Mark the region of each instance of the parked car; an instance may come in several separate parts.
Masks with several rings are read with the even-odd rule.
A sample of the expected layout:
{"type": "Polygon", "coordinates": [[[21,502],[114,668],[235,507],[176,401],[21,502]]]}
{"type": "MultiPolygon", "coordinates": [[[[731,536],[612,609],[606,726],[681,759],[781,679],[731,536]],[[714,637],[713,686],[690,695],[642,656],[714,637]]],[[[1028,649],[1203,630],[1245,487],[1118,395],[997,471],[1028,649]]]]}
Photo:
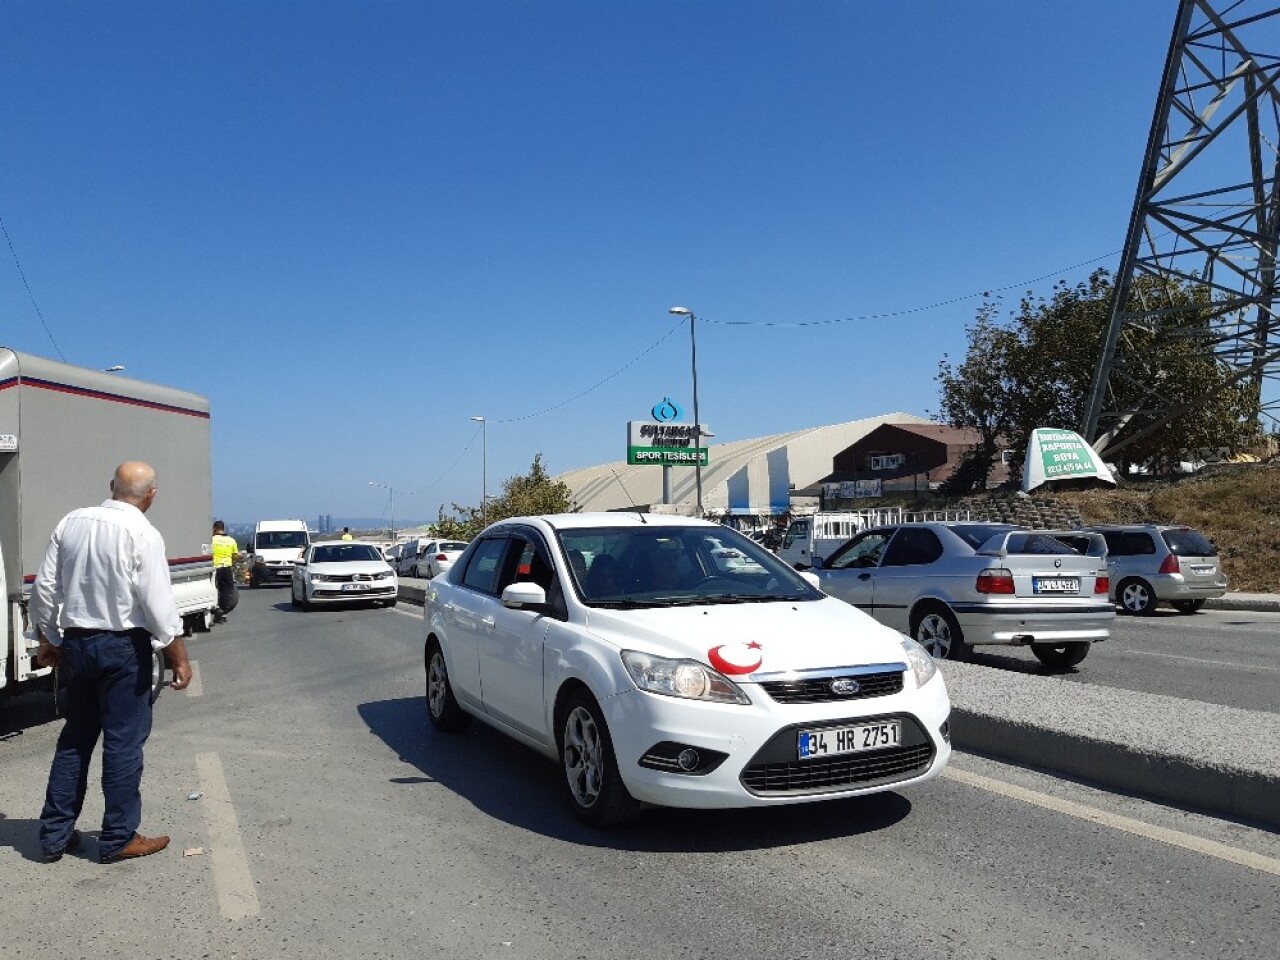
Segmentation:
{"type": "Polygon", "coordinates": [[[414,576],[430,579],[448,571],[469,544],[465,541],[443,540],[432,540],[424,542],[418,555],[414,571],[414,576]]]}
{"type": "Polygon", "coordinates": [[[1067,668],[1087,657],[1091,643],[1108,639],[1116,611],[1107,598],[1109,582],[1105,564],[1105,546],[1100,536],[1084,534],[1090,546],[1084,555],[1045,531],[1034,531],[1010,525],[972,522],[911,522],[870,529],[852,538],[815,569],[821,589],[861,609],[880,622],[914,637],[937,659],[963,659],[975,645],[1028,645],[1045,665],[1067,668]]]}
{"type": "Polygon", "coordinates": [[[1227,593],[1228,581],[1221,567],[1216,546],[1195,529],[1178,525],[1141,524],[1137,525],[1095,525],[1085,529],[1103,535],[1107,545],[1112,600],[1119,604],[1124,614],[1149,615],[1154,612],[1159,602],[1168,602],[1181,613],[1190,614],[1200,610],[1207,599],[1215,599],[1227,593]]]}
{"type": "Polygon", "coordinates": [[[393,566],[399,576],[417,576],[418,562],[422,551],[430,541],[426,538],[415,538],[400,542],[397,546],[397,553],[393,566]]]}
{"type": "Polygon", "coordinates": [[[397,602],[398,582],[395,572],[376,546],[368,543],[334,541],[312,544],[294,567],[291,586],[291,601],[296,608],[329,602],[366,601],[373,605],[384,604],[390,607],[397,602]]]}
{"type": "Polygon", "coordinates": [[[802,574],[738,533],[695,518],[601,513],[512,518],[489,526],[426,594],[424,651],[428,719],[440,731],[457,731],[475,717],[559,762],[567,802],[579,818],[599,826],[634,818],[643,804],[707,808],[763,806],[824,800],[902,788],[934,778],[949,760],[949,697],[934,662],[920,645],[814,588],[810,574],[802,574]],[[716,540],[743,553],[759,571],[721,571],[712,555],[716,540]]]}

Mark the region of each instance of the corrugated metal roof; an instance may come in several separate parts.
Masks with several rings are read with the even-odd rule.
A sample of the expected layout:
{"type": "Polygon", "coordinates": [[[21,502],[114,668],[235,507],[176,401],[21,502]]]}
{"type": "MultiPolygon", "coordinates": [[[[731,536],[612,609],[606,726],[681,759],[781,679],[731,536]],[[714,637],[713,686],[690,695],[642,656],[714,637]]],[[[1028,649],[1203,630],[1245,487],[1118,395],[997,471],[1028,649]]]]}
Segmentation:
{"type": "MultiPolygon", "coordinates": [[[[831,473],[834,457],[883,424],[933,425],[928,418],[897,412],[831,425],[815,427],[769,436],[711,445],[708,449],[709,464],[702,470],[703,510],[721,513],[730,510],[760,513],[775,512],[780,498],[789,489],[805,488],[831,473]]],[[[554,478],[569,486],[574,503],[584,511],[616,510],[662,502],[662,468],[651,465],[628,465],[624,460],[566,472],[554,478]]],[[[695,470],[691,467],[672,467],[672,503],[691,509],[696,505],[695,470]]]]}

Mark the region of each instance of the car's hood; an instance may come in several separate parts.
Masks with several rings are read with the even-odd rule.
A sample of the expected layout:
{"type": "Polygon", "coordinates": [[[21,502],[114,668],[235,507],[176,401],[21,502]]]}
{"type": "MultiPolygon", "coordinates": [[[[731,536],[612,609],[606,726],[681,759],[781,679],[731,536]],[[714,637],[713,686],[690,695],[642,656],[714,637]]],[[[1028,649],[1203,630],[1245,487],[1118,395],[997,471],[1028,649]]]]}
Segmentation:
{"type": "Polygon", "coordinates": [[[589,608],[587,626],[592,633],[619,648],[634,649],[666,657],[694,659],[734,676],[762,675],[779,672],[884,663],[903,663],[902,635],[842,601],[827,596],[819,601],[754,603],[620,610],[589,608]]]}
{"type": "Polygon", "coordinates": [[[310,564],[306,568],[315,573],[334,575],[383,574],[392,571],[388,563],[380,561],[360,561],[320,562],[310,564]]]}

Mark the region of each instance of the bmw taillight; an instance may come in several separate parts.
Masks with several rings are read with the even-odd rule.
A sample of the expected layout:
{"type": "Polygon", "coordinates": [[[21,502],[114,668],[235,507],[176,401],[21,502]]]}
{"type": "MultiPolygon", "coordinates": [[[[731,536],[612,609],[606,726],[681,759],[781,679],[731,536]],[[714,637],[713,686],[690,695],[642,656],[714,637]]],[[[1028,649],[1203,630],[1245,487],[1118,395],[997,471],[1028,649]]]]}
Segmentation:
{"type": "Polygon", "coordinates": [[[1095,585],[1094,594],[1108,594],[1110,589],[1110,582],[1108,576],[1103,575],[1097,577],[1095,581],[1095,585]]]}
{"type": "Polygon", "coordinates": [[[1180,572],[1180,564],[1178,558],[1175,554],[1169,553],[1161,564],[1158,572],[1161,574],[1176,574],[1180,572]]]}
{"type": "Polygon", "coordinates": [[[976,586],[977,592],[985,594],[1002,594],[1011,595],[1015,594],[1014,580],[1010,570],[1002,568],[983,570],[977,577],[976,586]]]}

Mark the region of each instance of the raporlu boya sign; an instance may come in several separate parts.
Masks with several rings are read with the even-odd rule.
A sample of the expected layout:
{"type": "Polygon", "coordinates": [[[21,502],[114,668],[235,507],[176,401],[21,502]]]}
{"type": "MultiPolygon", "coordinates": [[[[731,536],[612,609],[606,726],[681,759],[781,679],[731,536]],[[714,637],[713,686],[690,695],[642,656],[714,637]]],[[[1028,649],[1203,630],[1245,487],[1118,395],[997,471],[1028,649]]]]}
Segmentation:
{"type": "Polygon", "coordinates": [[[1114,485],[1115,481],[1110,469],[1088,443],[1076,432],[1055,428],[1038,428],[1032,431],[1025,456],[1022,487],[1023,491],[1029,491],[1048,482],[1074,479],[1095,478],[1114,485]]]}

